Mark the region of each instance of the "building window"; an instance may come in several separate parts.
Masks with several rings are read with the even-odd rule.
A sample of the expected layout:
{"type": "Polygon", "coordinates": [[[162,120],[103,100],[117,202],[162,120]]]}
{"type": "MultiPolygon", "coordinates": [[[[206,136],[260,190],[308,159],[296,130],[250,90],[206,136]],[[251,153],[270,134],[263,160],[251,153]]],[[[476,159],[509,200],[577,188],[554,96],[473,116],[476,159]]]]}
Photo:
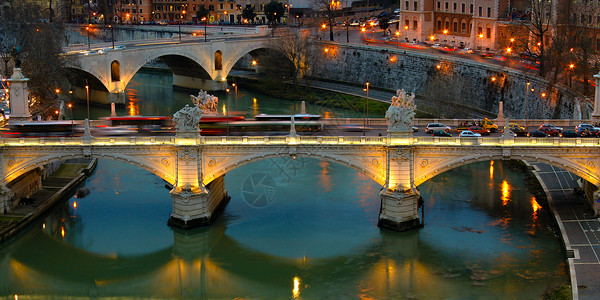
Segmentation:
{"type": "Polygon", "coordinates": [[[441,2],[438,1],[437,4],[437,10],[440,11],[441,9],[441,2]]]}
{"type": "Polygon", "coordinates": [[[458,23],[459,22],[455,21],[453,23],[453,32],[458,32],[458,23]]]}
{"type": "Polygon", "coordinates": [[[219,5],[219,9],[223,10],[223,5],[221,2],[219,5]]]}
{"type": "Polygon", "coordinates": [[[453,3],[453,12],[456,12],[457,10],[457,3],[453,3]]]}
{"type": "Polygon", "coordinates": [[[231,2],[230,7],[230,9],[234,9],[234,6],[231,2]]]}
{"type": "Polygon", "coordinates": [[[472,4],[470,4],[470,14],[473,14],[474,12],[474,5],[472,4]]]}
{"type": "Polygon", "coordinates": [[[441,30],[442,25],[442,21],[440,20],[438,20],[437,23],[437,30],[441,30]]]}
{"type": "Polygon", "coordinates": [[[478,7],[479,13],[479,17],[483,16],[482,15],[482,7],[480,6],[478,7]]]}
{"type": "Polygon", "coordinates": [[[464,33],[466,32],[466,23],[464,22],[462,23],[461,24],[461,32],[464,33]]]}
{"type": "Polygon", "coordinates": [[[414,7],[414,11],[417,11],[418,9],[418,4],[416,1],[412,4],[414,4],[413,7],[414,7]]]}
{"type": "Polygon", "coordinates": [[[449,3],[447,2],[445,2],[445,11],[448,11],[449,7],[449,3]]]}
{"type": "Polygon", "coordinates": [[[486,38],[491,38],[491,28],[486,28],[486,38]]]}
{"type": "Polygon", "coordinates": [[[409,10],[409,1],[405,1],[405,9],[408,10],[409,10]]]}
{"type": "Polygon", "coordinates": [[[461,6],[461,12],[464,13],[465,13],[466,7],[465,3],[462,3],[461,6]]]}
{"type": "Polygon", "coordinates": [[[491,17],[491,7],[487,7],[487,16],[488,18],[491,17]]]}
{"type": "Polygon", "coordinates": [[[416,30],[417,30],[418,25],[418,21],[414,20],[413,23],[413,29],[416,30]]]}

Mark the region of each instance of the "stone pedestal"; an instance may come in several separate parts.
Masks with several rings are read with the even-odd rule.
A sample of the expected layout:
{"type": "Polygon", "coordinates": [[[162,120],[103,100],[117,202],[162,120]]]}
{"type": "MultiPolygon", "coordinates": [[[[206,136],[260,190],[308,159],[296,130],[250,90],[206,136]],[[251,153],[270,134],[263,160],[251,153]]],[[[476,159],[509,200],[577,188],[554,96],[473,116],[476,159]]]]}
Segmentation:
{"type": "Polygon", "coordinates": [[[20,122],[24,122],[31,121],[31,115],[29,111],[28,96],[29,94],[27,86],[27,82],[29,79],[24,77],[22,73],[20,68],[13,69],[13,74],[11,78],[7,79],[9,83],[9,91],[10,109],[11,111],[9,123],[20,122]]]}
{"type": "Polygon", "coordinates": [[[498,116],[495,121],[496,121],[496,124],[500,124],[504,123],[505,119],[505,117],[503,113],[503,101],[500,101],[499,104],[499,109],[498,116]]]}
{"type": "Polygon", "coordinates": [[[380,227],[399,231],[403,231],[419,227],[421,226],[418,210],[421,198],[418,192],[411,189],[404,191],[385,189],[380,194],[381,202],[381,206],[378,225],[380,227]]]}
{"type": "Polygon", "coordinates": [[[230,199],[224,187],[224,176],[221,176],[210,183],[206,188],[194,186],[176,187],[170,192],[173,200],[173,212],[168,221],[168,226],[174,226],[186,229],[196,227],[209,225],[213,223],[217,216],[224,208],[230,199]]]}

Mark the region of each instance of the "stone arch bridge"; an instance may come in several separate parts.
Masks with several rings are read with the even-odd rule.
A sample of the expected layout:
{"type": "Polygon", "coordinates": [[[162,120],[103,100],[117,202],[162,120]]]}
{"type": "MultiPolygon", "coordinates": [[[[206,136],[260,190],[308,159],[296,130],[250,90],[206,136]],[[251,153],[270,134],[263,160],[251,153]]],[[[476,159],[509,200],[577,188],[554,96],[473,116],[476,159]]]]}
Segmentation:
{"type": "Polygon", "coordinates": [[[56,138],[28,138],[0,139],[0,164],[2,187],[0,195],[0,210],[6,210],[12,207],[10,190],[6,187],[9,183],[29,171],[55,161],[71,158],[84,157],[108,158],[123,161],[142,168],[162,178],[172,185],[173,212],[169,220],[171,225],[187,228],[210,224],[228,201],[227,192],[224,187],[224,176],[231,170],[249,163],[271,157],[284,156],[305,156],[323,159],[345,165],[365,174],[384,187],[380,194],[381,208],[379,218],[379,226],[400,230],[412,228],[420,225],[418,185],[444,171],[470,163],[495,159],[510,159],[540,161],[574,173],[596,186],[600,186],[600,139],[537,138],[456,138],[397,136],[380,137],[318,136],[294,136],[208,137],[92,137],[88,134],[82,137],[56,138]]]}
{"type": "Polygon", "coordinates": [[[225,90],[227,84],[226,78],[236,62],[249,53],[256,55],[262,51],[273,50],[269,43],[275,38],[263,37],[256,37],[252,38],[232,38],[205,42],[165,43],[150,43],[133,45],[124,50],[115,50],[102,53],[92,53],[88,55],[76,54],[77,63],[71,67],[79,81],[84,81],[77,84],[82,86],[75,89],[76,96],[86,99],[86,90],[81,88],[89,82],[91,98],[100,101],[120,103],[124,101],[124,90],[133,77],[144,65],[159,58],[170,67],[173,73],[173,84],[181,87],[208,90],[225,90]]]}

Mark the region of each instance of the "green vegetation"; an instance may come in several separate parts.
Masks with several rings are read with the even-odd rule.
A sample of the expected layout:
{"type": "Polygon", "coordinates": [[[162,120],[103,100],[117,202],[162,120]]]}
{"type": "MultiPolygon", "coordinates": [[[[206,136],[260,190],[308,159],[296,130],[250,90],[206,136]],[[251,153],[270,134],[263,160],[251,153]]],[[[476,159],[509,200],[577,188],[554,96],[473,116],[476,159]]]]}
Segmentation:
{"type": "Polygon", "coordinates": [[[560,286],[556,288],[548,288],[544,293],[542,296],[542,299],[547,300],[565,300],[572,299],[572,291],[571,287],[569,283],[565,283],[560,286]]]}

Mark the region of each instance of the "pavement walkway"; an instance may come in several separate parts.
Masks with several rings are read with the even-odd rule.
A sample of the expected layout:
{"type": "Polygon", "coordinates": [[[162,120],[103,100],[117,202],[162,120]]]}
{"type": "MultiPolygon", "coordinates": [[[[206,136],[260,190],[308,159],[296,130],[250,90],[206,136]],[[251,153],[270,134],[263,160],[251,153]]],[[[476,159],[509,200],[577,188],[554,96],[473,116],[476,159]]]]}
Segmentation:
{"type": "Polygon", "coordinates": [[[0,243],[16,234],[39,216],[47,211],[47,209],[67,194],[85,178],[95,167],[97,159],[73,159],[66,161],[52,174],[42,181],[42,189],[31,196],[35,201],[31,203],[23,205],[18,205],[7,214],[0,216],[0,243]]]}
{"type": "Polygon", "coordinates": [[[593,211],[584,195],[575,192],[576,182],[579,177],[567,171],[542,163],[527,162],[533,167],[534,173],[544,188],[548,196],[548,201],[554,213],[561,232],[567,255],[573,293],[573,299],[600,299],[600,218],[594,217],[593,211]]]}

